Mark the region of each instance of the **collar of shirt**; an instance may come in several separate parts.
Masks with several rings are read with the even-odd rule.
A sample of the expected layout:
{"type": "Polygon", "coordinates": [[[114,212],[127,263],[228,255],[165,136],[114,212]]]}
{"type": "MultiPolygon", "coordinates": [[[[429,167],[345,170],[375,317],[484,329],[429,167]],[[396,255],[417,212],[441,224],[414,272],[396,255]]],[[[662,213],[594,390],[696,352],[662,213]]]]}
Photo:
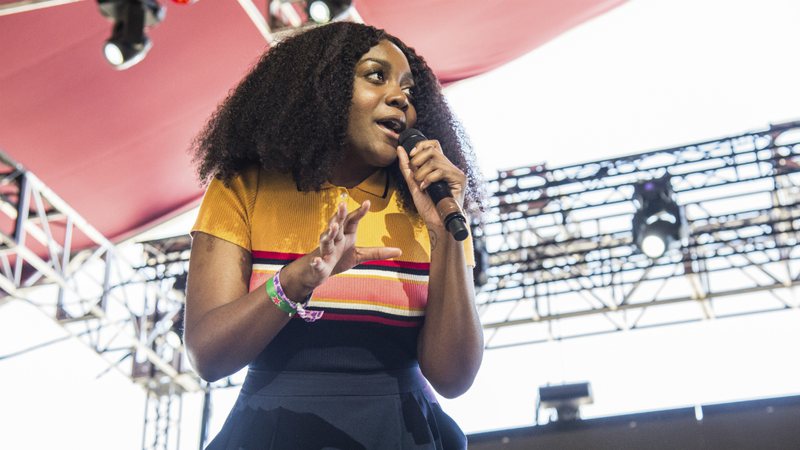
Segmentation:
{"type": "MultiPolygon", "coordinates": [[[[356,190],[364,192],[373,196],[385,199],[389,191],[389,177],[386,169],[380,169],[375,172],[353,188],[346,189],[350,191],[356,190]]],[[[325,182],[321,188],[326,189],[341,188],[341,187],[325,182]]]]}

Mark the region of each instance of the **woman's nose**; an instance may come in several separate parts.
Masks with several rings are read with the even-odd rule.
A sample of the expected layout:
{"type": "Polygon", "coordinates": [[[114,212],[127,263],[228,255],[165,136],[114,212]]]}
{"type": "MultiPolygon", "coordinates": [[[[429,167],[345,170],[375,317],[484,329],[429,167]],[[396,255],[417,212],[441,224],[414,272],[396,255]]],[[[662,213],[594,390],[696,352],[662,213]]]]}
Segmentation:
{"type": "Polygon", "coordinates": [[[404,111],[408,108],[409,104],[407,96],[399,86],[395,85],[391,89],[386,98],[387,102],[390,106],[396,107],[404,111]]]}

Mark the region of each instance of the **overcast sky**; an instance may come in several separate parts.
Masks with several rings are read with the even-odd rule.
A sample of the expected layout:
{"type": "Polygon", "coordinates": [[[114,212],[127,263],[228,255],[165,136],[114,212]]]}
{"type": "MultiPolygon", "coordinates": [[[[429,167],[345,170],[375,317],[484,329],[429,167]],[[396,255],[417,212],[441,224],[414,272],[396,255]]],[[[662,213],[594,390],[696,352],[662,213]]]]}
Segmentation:
{"type": "Polygon", "coordinates": [[[797,55],[800,41],[800,2],[793,0],[633,0],[562,35],[529,54],[486,75],[466,80],[448,88],[448,98],[470,133],[480,162],[490,176],[493,170],[546,161],[552,167],[691,143],[766,127],[770,123],[800,119],[800,59],[797,55]]]}

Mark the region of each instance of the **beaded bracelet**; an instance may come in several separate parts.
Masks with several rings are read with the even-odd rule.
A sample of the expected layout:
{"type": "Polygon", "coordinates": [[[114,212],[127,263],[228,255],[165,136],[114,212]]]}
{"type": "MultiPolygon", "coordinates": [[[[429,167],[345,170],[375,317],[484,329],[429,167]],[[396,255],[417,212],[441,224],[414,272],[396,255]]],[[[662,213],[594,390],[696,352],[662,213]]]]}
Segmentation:
{"type": "Polygon", "coordinates": [[[280,282],[280,270],[267,282],[267,292],[271,300],[282,310],[288,313],[291,318],[295,313],[307,322],[313,322],[322,317],[323,311],[305,309],[311,299],[311,293],[306,297],[303,302],[294,302],[286,296],[280,282]]]}

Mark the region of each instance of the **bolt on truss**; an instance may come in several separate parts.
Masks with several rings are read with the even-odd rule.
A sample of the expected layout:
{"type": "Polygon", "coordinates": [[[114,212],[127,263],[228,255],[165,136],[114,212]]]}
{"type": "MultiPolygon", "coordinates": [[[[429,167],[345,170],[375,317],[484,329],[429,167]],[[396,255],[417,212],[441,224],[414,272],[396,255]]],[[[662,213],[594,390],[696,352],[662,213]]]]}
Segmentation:
{"type": "Polygon", "coordinates": [[[81,341],[109,363],[108,370],[117,370],[152,391],[148,383],[153,379],[182,391],[200,391],[204,389],[199,378],[186,368],[182,358],[181,343],[168,337],[182,316],[183,296],[179,289],[174,289],[175,277],[166,275],[171,271],[178,270],[185,275],[185,267],[175,269],[164,262],[146,271],[147,263],[136,266],[129,262],[143,259],[143,252],[136,246],[116,247],[34,175],[0,151],[0,298],[24,301],[36,307],[58,323],[71,336],[81,341]],[[75,250],[71,244],[76,236],[88,237],[92,242],[92,248],[75,250]]]}
{"type": "Polygon", "coordinates": [[[487,336],[487,349],[664,325],[800,307],[795,290],[800,279],[800,250],[797,246],[800,226],[800,121],[743,134],[674,148],[551,169],[541,165],[503,171],[489,183],[490,199],[486,222],[473,233],[484,240],[488,256],[487,281],[478,294],[478,306],[487,336]],[[634,184],[668,175],[677,201],[685,216],[686,236],[680,246],[653,260],[640,253],[633,242],[631,224],[636,208],[632,200],[634,184]]]}

